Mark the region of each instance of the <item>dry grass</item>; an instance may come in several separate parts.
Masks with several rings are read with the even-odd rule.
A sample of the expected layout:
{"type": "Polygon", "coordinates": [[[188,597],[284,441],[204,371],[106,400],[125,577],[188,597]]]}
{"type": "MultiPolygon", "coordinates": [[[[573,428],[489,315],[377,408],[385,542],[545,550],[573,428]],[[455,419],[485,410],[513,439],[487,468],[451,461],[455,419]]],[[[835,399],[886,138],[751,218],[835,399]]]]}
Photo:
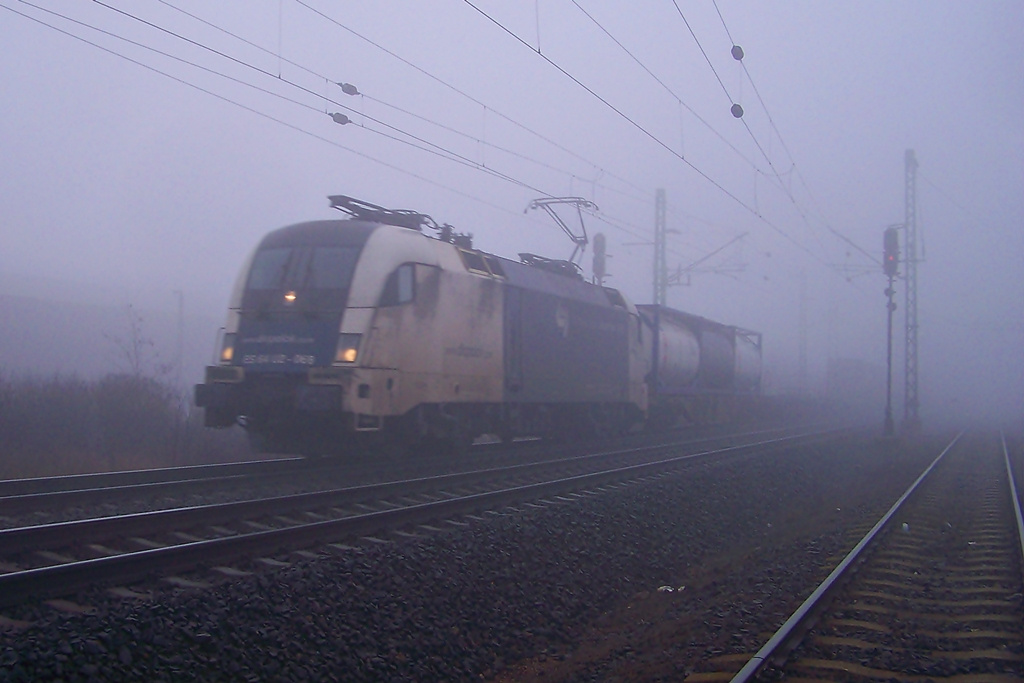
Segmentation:
{"type": "Polygon", "coordinates": [[[0,479],[46,476],[234,461],[252,458],[241,429],[213,430],[202,427],[202,413],[191,406],[187,396],[152,378],[126,374],[111,374],[90,382],[74,376],[56,376],[49,379],[0,377],[0,479]]]}

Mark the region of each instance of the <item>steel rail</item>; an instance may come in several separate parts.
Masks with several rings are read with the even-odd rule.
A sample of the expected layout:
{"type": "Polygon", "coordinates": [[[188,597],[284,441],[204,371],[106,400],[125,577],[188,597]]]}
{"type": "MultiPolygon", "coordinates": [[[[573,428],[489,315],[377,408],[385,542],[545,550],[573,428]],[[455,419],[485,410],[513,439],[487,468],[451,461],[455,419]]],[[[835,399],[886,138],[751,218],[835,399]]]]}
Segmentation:
{"type": "Polygon", "coordinates": [[[270,473],[250,474],[233,474],[235,475],[200,477],[189,479],[159,481],[68,490],[17,495],[0,498],[0,514],[13,515],[40,510],[55,510],[77,505],[84,505],[95,502],[110,502],[116,498],[121,499],[169,492],[181,488],[208,486],[240,481],[257,477],[276,476],[270,473]]]}
{"type": "Polygon", "coordinates": [[[267,469],[273,471],[292,468],[298,463],[304,462],[303,458],[292,457],[269,460],[259,460],[231,463],[221,463],[94,473],[0,480],[0,506],[5,499],[34,495],[55,494],[65,492],[164,483],[201,480],[213,477],[226,477],[250,474],[253,469],[267,469]]]}
{"type": "MultiPolygon", "coordinates": [[[[642,476],[695,458],[766,447],[774,447],[797,441],[808,441],[834,432],[816,432],[808,434],[786,436],[762,442],[738,445],[507,488],[346,517],[175,545],[20,571],[0,575],[0,606],[23,602],[29,599],[65,594],[93,585],[140,580],[157,573],[166,573],[192,567],[226,561],[247,554],[273,552],[282,548],[299,549],[316,544],[375,533],[381,530],[508,504],[527,498],[537,498],[642,476]]],[[[104,518],[94,523],[112,524],[119,518],[104,518]]],[[[202,507],[195,510],[183,509],[181,514],[201,514],[202,507]]],[[[245,501],[248,506],[265,505],[267,501],[245,501]]]]}
{"type": "MultiPolygon", "coordinates": [[[[0,495],[0,515],[12,515],[40,510],[52,511],[63,507],[110,501],[115,496],[120,499],[171,493],[183,489],[189,493],[194,492],[189,488],[215,485],[248,479],[257,480],[289,474],[309,475],[323,469],[335,470],[353,463],[328,459],[312,461],[293,458],[276,461],[257,461],[153,470],[143,470],[27,480],[27,491],[6,496],[0,495]],[[79,481],[85,484],[108,484],[89,488],[69,488],[79,481]],[[33,491],[51,480],[55,483],[52,490],[33,491]]],[[[677,445],[693,445],[727,439],[757,436],[784,430],[777,429],[673,442],[677,445]]],[[[501,444],[479,444],[473,449],[485,452],[493,446],[507,450],[508,446],[501,444]]],[[[9,483],[8,490],[15,490],[20,480],[0,481],[0,488],[9,483]]],[[[534,443],[524,443],[518,446],[533,451],[534,443]]]]}
{"type": "MultiPolygon", "coordinates": [[[[465,472],[359,485],[335,489],[272,497],[160,510],[4,529],[0,529],[0,548],[7,556],[27,550],[43,550],[75,539],[79,542],[96,543],[113,537],[151,534],[203,525],[209,526],[259,516],[280,515],[300,509],[310,510],[356,503],[361,500],[411,495],[444,487],[478,485],[488,478],[503,477],[519,473],[531,474],[588,460],[678,448],[679,442],[652,446],[598,452],[538,463],[524,463],[465,472]]],[[[688,454],[679,459],[722,454],[742,448],[755,448],[820,434],[802,434],[688,454]]]]}
{"type": "Polygon", "coordinates": [[[1016,481],[1009,457],[1009,453],[1006,442],[1005,434],[1001,432],[1001,439],[1005,464],[1015,515],[1019,541],[1022,577],[1024,579],[1024,516],[1022,513],[1021,503],[1018,494],[1016,481]]]}
{"type": "MultiPolygon", "coordinates": [[[[64,503],[76,503],[100,492],[109,491],[129,492],[136,488],[142,492],[148,487],[171,487],[249,477],[253,478],[275,476],[283,474],[310,472],[342,465],[360,464],[358,460],[345,460],[333,458],[311,458],[293,456],[272,459],[157,468],[18,479],[0,480],[0,514],[27,509],[34,500],[64,503]]],[[[474,449],[487,449],[497,444],[477,444],[474,449]]]]}
{"type": "MultiPolygon", "coordinates": [[[[325,468],[336,468],[354,463],[335,459],[282,458],[277,460],[253,461],[177,467],[11,480],[0,480],[0,515],[11,515],[38,510],[52,510],[62,506],[82,505],[98,501],[107,503],[113,495],[123,499],[136,495],[147,495],[195,486],[210,485],[249,478],[256,479],[294,473],[307,474],[325,468]]],[[[724,439],[755,436],[784,430],[777,429],[731,434],[687,440],[687,444],[696,444],[724,439]]],[[[509,449],[508,445],[487,443],[474,445],[474,458],[480,453],[498,449],[509,449]]],[[[527,442],[519,442],[518,446],[521,450],[527,442]]],[[[530,450],[535,442],[530,442],[530,450]]]]}
{"type": "MultiPolygon", "coordinates": [[[[365,463],[329,459],[283,458],[278,460],[256,461],[117,472],[23,480],[0,481],[0,493],[6,492],[10,495],[0,495],[0,514],[11,515],[38,510],[52,510],[60,507],[110,501],[114,497],[125,499],[134,496],[152,496],[157,493],[170,494],[182,489],[191,492],[190,487],[201,487],[249,479],[254,481],[287,475],[307,475],[326,470],[340,470],[343,466],[361,465],[365,463]]],[[[487,448],[489,444],[475,447],[487,448]]]]}
{"type": "Polygon", "coordinates": [[[888,524],[891,519],[946,454],[951,450],[965,433],[961,431],[942,451],[901,496],[886,513],[798,608],[769,640],[764,644],[732,679],[729,683],[746,683],[753,680],[767,663],[802,635],[817,610],[841,583],[862,553],[888,524]]]}

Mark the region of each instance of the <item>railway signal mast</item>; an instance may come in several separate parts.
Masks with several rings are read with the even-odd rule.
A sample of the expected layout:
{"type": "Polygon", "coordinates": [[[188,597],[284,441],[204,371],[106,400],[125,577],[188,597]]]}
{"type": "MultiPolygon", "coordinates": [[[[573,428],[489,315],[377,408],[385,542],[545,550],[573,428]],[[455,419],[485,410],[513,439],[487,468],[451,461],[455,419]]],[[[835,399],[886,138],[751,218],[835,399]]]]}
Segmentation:
{"type": "Polygon", "coordinates": [[[899,259],[899,249],[898,230],[900,226],[890,226],[885,230],[883,240],[883,271],[888,279],[888,286],[884,292],[887,298],[887,367],[886,402],[884,424],[884,435],[889,436],[894,435],[894,423],[892,411],[892,338],[893,314],[896,309],[894,298],[895,291],[893,285],[898,273],[899,259]]]}

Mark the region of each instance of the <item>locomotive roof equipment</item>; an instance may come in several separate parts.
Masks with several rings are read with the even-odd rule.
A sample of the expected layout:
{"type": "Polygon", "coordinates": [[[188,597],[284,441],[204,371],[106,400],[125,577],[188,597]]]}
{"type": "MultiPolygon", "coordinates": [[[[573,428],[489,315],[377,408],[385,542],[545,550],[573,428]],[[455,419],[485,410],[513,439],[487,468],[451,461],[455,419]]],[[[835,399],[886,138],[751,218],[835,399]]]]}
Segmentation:
{"type": "Polygon", "coordinates": [[[535,199],[527,206],[526,212],[531,209],[543,208],[569,237],[573,241],[575,248],[567,262],[574,265],[577,258],[582,255],[588,243],[588,239],[582,214],[583,209],[599,210],[595,203],[580,197],[551,197],[535,199]],[[552,207],[560,204],[570,204],[576,206],[581,232],[577,235],[571,230],[562,218],[552,207]]]}
{"type": "Polygon", "coordinates": [[[347,213],[355,219],[406,228],[422,232],[424,226],[437,231],[439,240],[468,249],[472,249],[472,233],[456,233],[454,227],[449,224],[439,224],[429,215],[405,209],[390,209],[345,195],[332,195],[328,197],[331,207],[347,213]]]}

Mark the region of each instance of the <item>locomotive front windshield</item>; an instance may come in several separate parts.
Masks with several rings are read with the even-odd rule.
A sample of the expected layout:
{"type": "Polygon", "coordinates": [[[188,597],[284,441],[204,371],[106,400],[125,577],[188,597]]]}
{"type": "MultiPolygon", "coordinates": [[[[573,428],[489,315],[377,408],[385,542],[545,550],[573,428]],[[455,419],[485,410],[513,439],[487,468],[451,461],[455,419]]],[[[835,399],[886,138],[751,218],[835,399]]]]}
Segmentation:
{"type": "Polygon", "coordinates": [[[240,364],[255,370],[280,372],[301,371],[310,366],[330,364],[335,358],[340,324],[361,246],[332,244],[326,245],[292,244],[267,246],[258,250],[253,257],[241,303],[239,327],[234,351],[240,364]]]}
{"type": "Polygon", "coordinates": [[[250,291],[258,291],[290,289],[337,290],[347,289],[351,279],[359,251],[358,247],[313,247],[304,246],[271,248],[261,250],[255,255],[249,276],[246,289],[250,291]]]}

